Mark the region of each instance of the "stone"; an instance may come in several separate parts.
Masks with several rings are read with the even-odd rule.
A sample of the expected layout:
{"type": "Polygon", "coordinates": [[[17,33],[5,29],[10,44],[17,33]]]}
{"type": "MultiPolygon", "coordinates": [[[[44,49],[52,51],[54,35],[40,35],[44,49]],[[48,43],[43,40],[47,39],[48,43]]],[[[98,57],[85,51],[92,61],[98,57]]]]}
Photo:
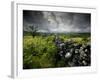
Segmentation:
{"type": "Polygon", "coordinates": [[[71,57],[71,53],[69,52],[68,51],[65,55],[65,58],[70,58],[71,57]]]}

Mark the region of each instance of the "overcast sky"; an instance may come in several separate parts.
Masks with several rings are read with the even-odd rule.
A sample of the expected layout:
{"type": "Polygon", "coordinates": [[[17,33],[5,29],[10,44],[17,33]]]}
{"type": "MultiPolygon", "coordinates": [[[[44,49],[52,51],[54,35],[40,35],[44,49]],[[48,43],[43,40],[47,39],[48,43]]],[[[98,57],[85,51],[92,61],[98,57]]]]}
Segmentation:
{"type": "Polygon", "coordinates": [[[60,12],[53,12],[49,11],[51,12],[45,11],[36,11],[24,10],[23,13],[23,23],[24,31],[30,31],[30,30],[29,26],[33,26],[38,27],[38,32],[48,32],[61,33],[76,32],[90,32],[91,30],[91,16],[90,14],[82,13],[76,13],[60,12]]]}

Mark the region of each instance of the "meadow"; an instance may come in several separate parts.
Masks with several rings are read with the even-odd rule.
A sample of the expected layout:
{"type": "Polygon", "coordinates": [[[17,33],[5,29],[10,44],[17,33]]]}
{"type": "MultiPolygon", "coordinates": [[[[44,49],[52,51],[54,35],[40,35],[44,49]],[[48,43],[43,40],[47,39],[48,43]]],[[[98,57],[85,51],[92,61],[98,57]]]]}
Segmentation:
{"type": "Polygon", "coordinates": [[[34,35],[32,35],[28,32],[24,32],[23,39],[23,69],[28,69],[45,68],[52,68],[63,67],[67,67],[84,66],[90,66],[91,64],[91,49],[90,51],[91,45],[91,40],[90,35],[91,37],[90,33],[55,33],[57,34],[53,33],[38,33],[33,36],[34,35]]]}

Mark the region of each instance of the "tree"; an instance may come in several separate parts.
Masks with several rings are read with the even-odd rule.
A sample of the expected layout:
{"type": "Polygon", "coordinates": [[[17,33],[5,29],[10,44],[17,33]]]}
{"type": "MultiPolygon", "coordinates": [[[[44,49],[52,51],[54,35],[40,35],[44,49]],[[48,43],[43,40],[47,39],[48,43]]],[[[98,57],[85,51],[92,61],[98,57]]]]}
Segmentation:
{"type": "Polygon", "coordinates": [[[38,31],[38,26],[33,25],[28,27],[32,30],[30,30],[32,36],[34,37],[35,36],[37,31],[38,31]]]}

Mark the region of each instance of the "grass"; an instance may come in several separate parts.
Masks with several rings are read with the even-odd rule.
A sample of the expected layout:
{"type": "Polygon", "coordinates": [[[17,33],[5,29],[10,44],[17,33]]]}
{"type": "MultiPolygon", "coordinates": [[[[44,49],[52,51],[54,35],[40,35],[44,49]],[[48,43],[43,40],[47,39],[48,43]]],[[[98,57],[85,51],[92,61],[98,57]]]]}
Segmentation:
{"type": "MultiPolygon", "coordinates": [[[[41,68],[45,68],[60,67],[66,67],[67,65],[62,61],[58,61],[58,63],[56,63],[57,61],[55,58],[57,54],[57,48],[54,43],[54,41],[55,35],[52,33],[53,34],[39,33],[33,37],[32,35],[31,37],[31,34],[27,32],[27,34],[25,31],[23,38],[23,69],[28,69],[41,68]]],[[[62,33],[64,34],[58,34],[60,39],[61,39],[65,42],[71,40],[78,44],[84,44],[88,42],[90,42],[90,34],[88,33],[76,33],[66,34],[62,33]]]]}

